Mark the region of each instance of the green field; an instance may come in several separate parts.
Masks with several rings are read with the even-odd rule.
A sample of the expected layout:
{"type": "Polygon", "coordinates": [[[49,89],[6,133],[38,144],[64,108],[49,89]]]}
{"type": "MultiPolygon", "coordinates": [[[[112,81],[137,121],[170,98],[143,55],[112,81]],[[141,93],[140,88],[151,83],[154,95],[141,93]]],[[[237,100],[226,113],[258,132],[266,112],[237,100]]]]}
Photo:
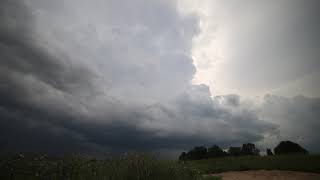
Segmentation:
{"type": "Polygon", "coordinates": [[[320,155],[277,155],[275,156],[253,156],[231,157],[217,158],[213,159],[209,159],[190,161],[185,161],[185,166],[194,168],[200,171],[204,174],[212,173],[216,173],[228,171],[258,170],[264,169],[265,170],[281,170],[300,171],[309,172],[320,173],[320,155]]]}
{"type": "Polygon", "coordinates": [[[260,169],[273,170],[287,170],[313,172],[320,173],[320,155],[294,155],[266,156],[262,157],[258,156],[229,157],[221,158],[209,159],[190,161],[172,161],[160,160],[152,156],[146,155],[131,155],[118,157],[107,160],[97,160],[89,157],[77,155],[73,155],[60,158],[52,158],[41,155],[16,155],[10,157],[2,156],[0,164],[0,179],[4,180],[8,179],[13,180],[36,180],[40,179],[57,180],[61,180],[65,179],[72,180],[137,180],[202,180],[219,180],[219,177],[210,177],[204,178],[203,174],[215,173],[227,171],[256,170],[260,169]]]}

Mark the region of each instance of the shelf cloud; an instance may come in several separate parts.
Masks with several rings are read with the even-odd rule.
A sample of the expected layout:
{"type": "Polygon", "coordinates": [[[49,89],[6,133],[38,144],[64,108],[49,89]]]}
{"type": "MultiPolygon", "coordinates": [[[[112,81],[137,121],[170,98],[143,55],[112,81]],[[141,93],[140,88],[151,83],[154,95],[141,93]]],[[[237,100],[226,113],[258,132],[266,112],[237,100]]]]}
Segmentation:
{"type": "Polygon", "coordinates": [[[3,151],[28,151],[56,153],[78,152],[95,153],[167,150],[171,151],[187,149],[192,146],[217,144],[224,146],[237,145],[248,142],[262,142],[276,137],[293,138],[292,131],[300,119],[304,119],[305,127],[298,130],[309,139],[302,142],[316,150],[320,150],[314,144],[320,138],[311,131],[319,126],[316,120],[319,116],[319,99],[303,97],[289,98],[269,95],[265,97],[264,103],[258,105],[241,97],[241,93],[216,96],[210,92],[211,86],[203,84],[195,85],[192,81],[197,70],[192,59],[193,39],[200,33],[199,16],[195,14],[184,14],[179,12],[176,1],[166,0],[149,0],[95,1],[7,0],[1,0],[0,6],[0,146],[3,151]],[[280,107],[274,110],[273,103],[280,107]],[[293,114],[284,112],[293,110],[293,114]]]}

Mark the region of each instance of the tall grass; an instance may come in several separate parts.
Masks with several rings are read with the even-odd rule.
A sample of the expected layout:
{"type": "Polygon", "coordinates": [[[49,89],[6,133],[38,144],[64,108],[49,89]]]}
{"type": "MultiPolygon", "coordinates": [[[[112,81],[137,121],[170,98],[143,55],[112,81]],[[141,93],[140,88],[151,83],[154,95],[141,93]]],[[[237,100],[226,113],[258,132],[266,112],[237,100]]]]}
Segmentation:
{"type": "Polygon", "coordinates": [[[204,174],[217,173],[227,171],[256,170],[260,169],[273,170],[288,170],[312,172],[320,173],[320,155],[292,155],[270,156],[261,157],[257,156],[229,157],[181,162],[160,160],[154,156],[142,154],[130,154],[132,155],[120,156],[102,160],[98,160],[87,156],[79,155],[72,155],[61,158],[53,158],[43,155],[20,155],[0,157],[0,180],[187,180],[222,179],[218,177],[203,176],[204,174]]]}
{"type": "Polygon", "coordinates": [[[20,155],[1,159],[0,168],[0,179],[3,180],[9,179],[20,180],[36,180],[40,179],[51,180],[152,180],[199,180],[203,178],[200,172],[191,167],[186,167],[182,164],[178,163],[175,161],[166,161],[160,160],[153,156],[137,154],[133,154],[131,155],[122,156],[104,160],[100,160],[78,155],[67,156],[63,158],[55,159],[44,156],[28,156],[20,155]]]}

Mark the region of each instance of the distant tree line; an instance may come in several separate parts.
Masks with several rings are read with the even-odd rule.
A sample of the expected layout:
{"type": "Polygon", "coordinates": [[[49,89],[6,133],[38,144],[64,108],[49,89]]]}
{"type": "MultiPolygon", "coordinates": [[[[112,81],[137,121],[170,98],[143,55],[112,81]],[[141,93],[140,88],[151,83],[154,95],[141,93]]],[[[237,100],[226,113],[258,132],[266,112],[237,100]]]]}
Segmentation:
{"type": "MultiPolygon", "coordinates": [[[[223,149],[216,145],[214,145],[208,148],[204,146],[199,146],[195,147],[189,151],[187,152],[182,152],[180,156],[179,155],[179,160],[195,160],[213,158],[229,156],[237,156],[256,155],[260,155],[260,150],[252,143],[246,143],[248,144],[243,144],[242,147],[229,147],[228,150],[224,151],[223,149]]],[[[282,141],[281,143],[274,148],[274,153],[269,149],[266,150],[267,155],[272,155],[275,153],[276,155],[281,154],[295,153],[308,154],[308,151],[303,148],[298,144],[290,141],[282,141]]]]}
{"type": "Polygon", "coordinates": [[[201,159],[212,158],[230,156],[252,155],[259,155],[260,150],[256,148],[254,144],[250,143],[246,143],[248,144],[243,144],[242,147],[231,147],[226,151],[225,151],[218,146],[216,145],[210,146],[212,147],[207,148],[204,146],[198,146],[187,152],[182,152],[182,153],[179,158],[181,160],[197,160],[201,159]]]}

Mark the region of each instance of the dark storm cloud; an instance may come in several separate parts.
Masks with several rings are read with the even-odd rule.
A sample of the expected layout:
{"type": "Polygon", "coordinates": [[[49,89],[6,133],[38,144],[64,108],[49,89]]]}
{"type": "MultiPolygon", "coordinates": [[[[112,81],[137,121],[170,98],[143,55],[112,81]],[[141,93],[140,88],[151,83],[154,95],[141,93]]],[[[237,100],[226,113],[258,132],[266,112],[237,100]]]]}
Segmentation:
{"type": "MultiPolygon", "coordinates": [[[[33,43],[32,30],[33,21],[31,13],[22,1],[8,1],[1,1],[0,46],[1,53],[0,57],[1,61],[0,74],[0,94],[1,100],[0,104],[1,114],[1,148],[6,148],[19,147],[15,150],[24,150],[31,149],[35,150],[40,146],[48,150],[53,147],[55,136],[49,133],[55,128],[64,128],[55,124],[59,122],[68,121],[69,115],[65,114],[68,109],[59,108],[58,100],[50,100],[50,94],[60,91],[67,93],[72,91],[73,93],[77,92],[78,88],[84,90],[91,84],[90,80],[92,75],[84,68],[80,66],[68,67],[63,60],[55,57],[33,43]]],[[[79,142],[73,140],[72,134],[68,130],[67,134],[71,134],[66,141],[71,141],[59,144],[75,144],[79,142]]],[[[52,151],[59,151],[57,149],[52,151]]]]}
{"type": "Polygon", "coordinates": [[[208,144],[232,145],[248,142],[256,142],[261,140],[267,135],[277,132],[277,126],[259,119],[258,112],[242,105],[241,97],[235,95],[223,96],[212,98],[209,89],[206,85],[191,85],[190,83],[195,71],[190,54],[192,39],[198,32],[198,17],[180,15],[176,10],[176,5],[171,1],[123,1],[126,3],[115,1],[77,1],[77,5],[70,1],[59,2],[28,0],[1,1],[0,48],[0,141],[1,149],[6,150],[40,151],[56,153],[71,152],[94,152],[138,150],[153,151],[159,149],[184,149],[194,145],[208,144]],[[129,13],[126,17],[123,12],[129,13]]]}
{"type": "MultiPolygon", "coordinates": [[[[5,1],[7,0],[1,2],[1,21],[0,28],[1,68],[2,78],[14,78],[20,76],[29,76],[52,87],[53,88],[64,91],[74,91],[76,87],[72,86],[81,85],[80,89],[85,87],[82,86],[89,86],[93,77],[90,73],[87,68],[76,65],[68,64],[67,56],[58,58],[51,54],[33,42],[35,41],[32,32],[32,27],[34,23],[31,13],[22,1],[5,1]]],[[[13,81],[9,79],[3,82],[12,83],[13,81]]],[[[20,91],[22,87],[16,89],[20,91]]],[[[23,83],[23,82],[15,84],[17,85],[23,83]]]]}

